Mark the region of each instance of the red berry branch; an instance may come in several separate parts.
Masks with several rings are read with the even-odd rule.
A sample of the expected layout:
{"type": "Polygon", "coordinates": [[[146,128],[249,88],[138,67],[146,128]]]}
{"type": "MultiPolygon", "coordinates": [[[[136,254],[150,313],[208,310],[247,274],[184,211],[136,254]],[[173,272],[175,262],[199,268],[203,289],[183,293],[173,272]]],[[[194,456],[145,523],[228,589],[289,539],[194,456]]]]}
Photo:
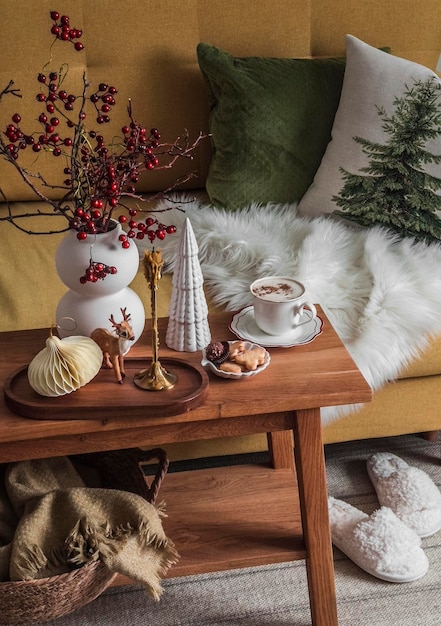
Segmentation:
{"type": "MultiPolygon", "coordinates": [[[[58,71],[41,72],[36,76],[39,87],[35,100],[42,106],[37,114],[38,128],[29,131],[19,112],[14,113],[0,138],[0,155],[14,167],[28,187],[51,208],[46,211],[16,215],[0,188],[8,209],[8,215],[0,217],[0,221],[7,221],[28,234],[49,234],[74,228],[80,241],[111,228],[116,208],[124,209],[118,220],[127,229],[120,238],[122,247],[128,248],[132,238],[142,239],[146,237],[152,242],[176,231],[174,225],[167,225],[152,217],[139,221],[138,214],[156,212],[140,205],[149,201],[135,190],[142,172],[172,168],[178,159],[192,159],[194,151],[205,136],[201,133],[193,142],[187,134],[170,143],[161,142],[160,132],[155,127],[149,130],[135,120],[130,100],[127,107],[128,121],[121,129],[121,136],[109,142],[97,129],[107,124],[116,101],[117,88],[102,81],[94,91],[83,74],[81,94],[70,93],[63,87],[68,70],[64,64],[58,71]],[[34,173],[20,164],[21,153],[29,149],[37,154],[44,151],[64,160],[63,173],[65,177],[61,185],[50,184],[40,173],[34,173]],[[27,229],[19,223],[20,218],[54,214],[66,218],[66,228],[39,233],[27,229]],[[60,189],[61,200],[54,200],[44,194],[44,188],[60,189]],[[93,112],[97,128],[86,129],[85,121],[90,108],[93,112]],[[135,199],[137,208],[130,208],[124,201],[128,198],[135,199]]],[[[55,41],[68,42],[79,52],[83,51],[82,30],[70,26],[70,17],[51,10],[51,31],[55,41]]],[[[101,279],[115,270],[92,260],[81,281],[101,279]]],[[[0,103],[5,96],[22,97],[12,80],[0,94],[0,103]]],[[[195,174],[190,173],[153,198],[163,197],[195,174]]]]}
{"type": "Polygon", "coordinates": [[[80,29],[71,28],[70,24],[70,20],[68,16],[62,16],[56,11],[51,11],[50,16],[54,23],[51,29],[51,33],[58,39],[65,41],[71,41],[78,52],[84,49],[84,45],[76,40],[82,38],[82,30],[80,29]]]}

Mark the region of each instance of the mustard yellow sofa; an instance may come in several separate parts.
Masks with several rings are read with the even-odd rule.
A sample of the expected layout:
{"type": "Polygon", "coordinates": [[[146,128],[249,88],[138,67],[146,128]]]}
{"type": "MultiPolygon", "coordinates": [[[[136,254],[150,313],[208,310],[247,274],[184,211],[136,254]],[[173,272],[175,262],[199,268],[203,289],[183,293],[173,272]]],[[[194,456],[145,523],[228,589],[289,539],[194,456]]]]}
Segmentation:
{"type": "MultiPolygon", "coordinates": [[[[345,35],[349,33],[376,47],[389,47],[393,54],[435,69],[441,47],[441,6],[438,0],[428,0],[417,5],[409,0],[364,0],[275,0],[268,2],[261,0],[181,0],[116,2],[112,0],[67,2],[19,0],[1,3],[2,43],[2,62],[0,66],[0,91],[13,79],[23,98],[4,98],[0,105],[1,131],[18,108],[22,116],[35,116],[36,75],[58,51],[49,47],[50,10],[54,9],[69,16],[76,26],[83,29],[84,53],[78,54],[67,45],[61,54],[69,69],[69,80],[80,82],[84,69],[90,82],[109,81],[118,88],[118,104],[111,118],[117,130],[126,119],[126,104],[130,98],[137,118],[147,125],[158,127],[164,136],[173,139],[187,129],[191,137],[209,129],[209,110],[206,84],[199,68],[196,51],[199,41],[211,44],[239,57],[255,56],[281,58],[345,57],[345,35]]],[[[441,428],[441,340],[433,341],[426,353],[374,396],[373,402],[357,412],[337,420],[324,429],[324,442],[334,442],[436,430],[441,428]]],[[[66,288],[57,276],[54,260],[55,251],[62,235],[35,236],[24,233],[4,221],[0,225],[0,331],[51,326],[56,305],[66,288]]],[[[169,447],[171,457],[190,457],[259,450],[266,446],[265,437],[249,437],[169,447]]],[[[15,211],[35,213],[42,206],[29,191],[10,164],[0,159],[0,189],[15,211]]],[[[160,191],[189,169],[184,161],[171,171],[153,172],[144,177],[138,190],[146,193],[160,191]]],[[[198,175],[186,184],[187,189],[204,192],[211,156],[211,146],[209,140],[201,146],[191,167],[198,175]]],[[[164,278],[161,289],[160,314],[167,315],[170,284],[170,276],[164,278]]],[[[62,170],[51,156],[38,160],[38,168],[49,174],[62,170]]],[[[133,285],[149,309],[144,279],[138,275],[133,285]]],[[[7,216],[8,206],[4,202],[0,207],[0,216],[7,216]]],[[[29,154],[27,165],[33,168],[35,155],[29,154]]]]}

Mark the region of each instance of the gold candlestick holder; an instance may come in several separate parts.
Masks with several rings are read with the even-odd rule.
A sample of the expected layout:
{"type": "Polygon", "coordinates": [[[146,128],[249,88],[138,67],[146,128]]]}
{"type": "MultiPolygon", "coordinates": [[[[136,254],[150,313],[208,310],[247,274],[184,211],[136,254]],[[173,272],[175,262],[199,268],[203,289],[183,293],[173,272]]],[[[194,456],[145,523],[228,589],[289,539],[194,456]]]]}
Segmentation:
{"type": "Polygon", "coordinates": [[[134,384],[141,389],[152,391],[157,391],[168,390],[174,387],[178,379],[177,375],[166,370],[161,364],[158,357],[159,349],[159,337],[157,311],[157,293],[164,263],[160,249],[150,251],[145,251],[143,262],[145,278],[151,291],[151,307],[152,317],[151,321],[152,329],[152,350],[153,348],[152,362],[149,368],[137,372],[134,377],[134,384]]]}

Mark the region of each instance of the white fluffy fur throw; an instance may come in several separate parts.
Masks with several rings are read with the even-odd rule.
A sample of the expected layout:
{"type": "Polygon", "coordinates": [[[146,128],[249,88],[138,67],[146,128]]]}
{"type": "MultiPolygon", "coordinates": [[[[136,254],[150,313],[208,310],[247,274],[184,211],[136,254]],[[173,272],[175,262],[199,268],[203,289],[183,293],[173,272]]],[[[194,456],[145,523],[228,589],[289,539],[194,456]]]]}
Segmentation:
{"type": "MultiPolygon", "coordinates": [[[[382,228],[358,229],[329,217],[306,219],[298,216],[294,205],[253,206],[233,212],[220,210],[194,200],[182,205],[185,212],[174,210],[167,214],[167,223],[176,223],[178,230],[186,217],[190,218],[199,248],[199,257],[206,287],[214,303],[233,311],[251,303],[249,286],[254,279],[267,275],[286,275],[297,279],[306,286],[308,299],[321,305],[358,366],[373,389],[379,389],[386,381],[395,379],[400,372],[427,344],[429,336],[441,332],[441,245],[416,243],[409,239],[401,240],[382,228]]],[[[163,240],[162,248],[168,270],[172,270],[179,239],[178,234],[163,240]]],[[[323,409],[323,420],[327,421],[355,407],[323,409]]]]}

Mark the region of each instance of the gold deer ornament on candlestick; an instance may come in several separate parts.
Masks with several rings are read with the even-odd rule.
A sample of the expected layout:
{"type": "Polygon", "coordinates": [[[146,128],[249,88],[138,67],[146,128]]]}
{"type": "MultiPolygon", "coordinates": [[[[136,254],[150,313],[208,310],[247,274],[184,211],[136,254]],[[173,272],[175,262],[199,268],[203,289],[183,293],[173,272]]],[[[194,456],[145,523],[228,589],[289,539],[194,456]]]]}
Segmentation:
{"type": "Polygon", "coordinates": [[[159,347],[159,339],[157,309],[157,302],[156,298],[164,262],[162,257],[162,253],[160,249],[150,251],[145,251],[143,262],[145,278],[151,291],[152,329],[152,350],[153,348],[152,362],[149,368],[137,372],[134,377],[134,384],[139,388],[151,391],[158,391],[171,389],[177,383],[177,376],[173,373],[166,370],[161,364],[158,357],[159,347]]]}

